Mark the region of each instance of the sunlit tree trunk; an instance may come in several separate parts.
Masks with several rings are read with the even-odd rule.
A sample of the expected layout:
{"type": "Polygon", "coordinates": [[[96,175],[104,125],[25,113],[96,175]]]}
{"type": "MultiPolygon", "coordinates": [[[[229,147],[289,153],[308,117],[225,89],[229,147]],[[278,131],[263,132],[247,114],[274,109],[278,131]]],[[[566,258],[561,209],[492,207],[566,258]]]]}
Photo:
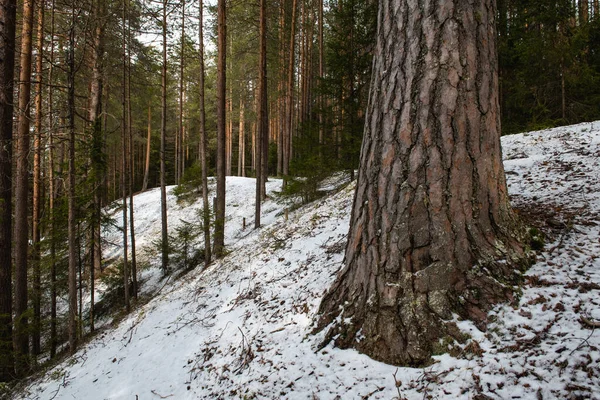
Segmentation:
{"type": "Polygon", "coordinates": [[[164,273],[167,273],[169,259],[168,246],[167,211],[166,183],[165,152],[166,129],[167,121],[167,10],[168,0],[163,0],[162,19],[162,41],[163,39],[162,58],[161,87],[161,128],[160,151],[160,174],[161,196],[161,242],[162,268],[164,273]]]}

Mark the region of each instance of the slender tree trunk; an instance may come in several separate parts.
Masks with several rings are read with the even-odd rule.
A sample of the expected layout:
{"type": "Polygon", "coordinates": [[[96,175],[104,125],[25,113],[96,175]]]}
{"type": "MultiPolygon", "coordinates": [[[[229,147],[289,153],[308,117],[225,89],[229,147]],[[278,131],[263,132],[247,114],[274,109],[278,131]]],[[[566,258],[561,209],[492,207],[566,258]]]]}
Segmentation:
{"type": "Polygon", "coordinates": [[[13,135],[13,101],[16,22],[16,0],[0,0],[0,58],[3,62],[0,62],[0,382],[6,382],[12,380],[14,376],[14,365],[12,335],[13,331],[12,270],[12,159],[13,135]]]}
{"type": "Polygon", "coordinates": [[[259,228],[261,224],[261,203],[263,199],[264,173],[266,166],[263,155],[265,150],[263,144],[265,137],[268,139],[268,133],[267,96],[267,84],[266,43],[266,4],[265,0],[260,0],[259,42],[259,74],[258,89],[259,93],[257,119],[258,119],[257,136],[257,145],[256,185],[255,208],[255,229],[259,228]]]}
{"type": "Polygon", "coordinates": [[[168,269],[169,258],[168,249],[167,209],[166,185],[165,150],[167,115],[167,10],[168,0],[163,0],[162,36],[163,42],[163,48],[161,84],[161,121],[160,166],[161,203],[161,219],[162,269],[165,274],[168,269]]]}
{"type": "Polygon", "coordinates": [[[295,55],[295,39],[297,0],[292,0],[292,15],[290,35],[290,42],[289,51],[290,51],[287,75],[288,83],[287,81],[286,124],[283,142],[283,173],[284,177],[283,186],[286,187],[286,181],[285,176],[289,176],[289,167],[291,159],[292,139],[293,120],[294,88],[294,77],[295,55]]]}
{"type": "Polygon", "coordinates": [[[226,0],[218,0],[217,7],[217,21],[218,27],[217,50],[218,54],[217,67],[217,155],[216,159],[217,167],[217,185],[215,219],[214,250],[215,257],[219,258],[223,256],[224,250],[225,215],[226,169],[226,109],[226,53],[227,49],[226,40],[226,0]]]}
{"type": "Polygon", "coordinates": [[[25,0],[23,4],[23,19],[21,41],[20,74],[19,78],[17,150],[15,192],[15,246],[14,250],[15,270],[15,343],[17,370],[18,375],[24,374],[28,366],[29,339],[27,311],[28,307],[27,279],[29,239],[28,231],[29,195],[29,179],[28,158],[30,146],[30,102],[32,59],[32,38],[34,14],[34,0],[25,0]]]}
{"type": "MultiPolygon", "coordinates": [[[[259,82],[259,114],[258,129],[260,138],[259,142],[262,148],[261,153],[262,159],[261,163],[260,196],[259,204],[266,199],[266,184],[268,177],[268,157],[269,135],[269,112],[267,81],[268,83],[267,70],[267,9],[266,0],[260,0],[261,7],[260,16],[260,24],[259,28],[260,32],[259,45],[260,49],[259,82]]],[[[258,209],[259,222],[257,226],[260,226],[260,209],[258,209]]]]}
{"type": "Polygon", "coordinates": [[[76,181],[75,176],[76,172],[75,163],[75,107],[75,39],[76,13],[75,4],[73,1],[71,11],[71,25],[69,33],[68,66],[68,122],[69,142],[68,201],[68,218],[69,262],[68,276],[69,298],[69,350],[71,354],[74,354],[77,348],[77,278],[76,280],[78,259],[77,254],[77,247],[76,205],[75,201],[76,191],[76,181]]]}
{"type": "Polygon", "coordinates": [[[205,252],[205,268],[209,267],[211,260],[210,220],[210,205],[208,197],[208,182],[207,159],[207,140],[205,110],[205,80],[203,28],[204,27],[203,16],[203,2],[199,1],[199,54],[200,74],[199,78],[200,96],[199,100],[200,124],[200,149],[199,149],[202,172],[202,187],[203,209],[203,224],[205,252]]]}
{"type": "Polygon", "coordinates": [[[127,60],[127,96],[126,100],[127,108],[127,115],[128,121],[127,125],[129,144],[128,148],[129,158],[129,164],[130,176],[128,188],[129,196],[129,212],[131,251],[131,263],[132,293],[133,297],[137,300],[138,293],[137,270],[135,235],[134,202],[135,165],[134,164],[135,157],[134,152],[135,149],[133,132],[131,100],[131,43],[132,39],[131,34],[131,24],[129,20],[131,16],[130,0],[126,0],[128,17],[127,30],[128,43],[127,60]]]}
{"type": "Polygon", "coordinates": [[[145,165],[144,176],[143,181],[142,192],[147,190],[148,185],[150,166],[151,141],[151,106],[149,103],[148,108],[148,122],[147,135],[146,150],[145,165]]]}
{"type": "Polygon", "coordinates": [[[94,332],[95,280],[95,272],[100,269],[102,255],[101,250],[101,201],[105,171],[104,148],[102,126],[102,103],[103,81],[104,35],[104,28],[106,12],[106,3],[100,0],[96,0],[94,7],[94,13],[96,24],[94,33],[93,66],[90,96],[89,121],[92,125],[92,141],[91,160],[93,175],[94,194],[93,205],[93,214],[91,224],[91,237],[90,284],[90,331],[94,332]]]}
{"type": "Polygon", "coordinates": [[[127,0],[123,0],[122,29],[123,38],[122,39],[122,127],[121,137],[122,155],[122,171],[121,175],[122,209],[123,233],[123,273],[124,295],[125,305],[127,314],[130,310],[129,275],[128,254],[128,207],[127,203],[128,187],[127,176],[128,178],[128,162],[127,164],[128,152],[127,140],[128,132],[127,81],[127,58],[128,58],[126,45],[127,39],[127,31],[125,26],[127,18],[127,0]]]}
{"type": "Polygon", "coordinates": [[[183,175],[184,167],[183,169],[184,159],[183,155],[184,153],[184,148],[183,144],[184,140],[184,92],[185,94],[184,84],[185,50],[184,52],[185,44],[185,0],[181,0],[182,12],[181,44],[180,55],[179,87],[179,133],[177,161],[177,173],[178,179],[177,184],[181,183],[181,179],[183,175]]]}
{"type": "Polygon", "coordinates": [[[343,347],[352,346],[376,359],[395,364],[420,365],[426,364],[441,339],[453,336],[453,315],[471,319],[481,327],[485,324],[486,312],[494,303],[511,298],[514,283],[521,277],[515,270],[528,262],[519,240],[525,233],[510,207],[501,156],[497,84],[495,5],[494,0],[448,1],[442,6],[422,0],[413,4],[399,0],[381,0],[378,32],[372,84],[357,184],[346,251],[346,265],[321,303],[321,328],[334,322],[327,337],[343,347]]]}
{"type": "MultiPolygon", "coordinates": [[[[56,354],[57,342],[57,305],[56,252],[55,207],[54,207],[56,196],[54,170],[54,156],[55,152],[54,145],[54,134],[53,97],[54,91],[52,86],[49,86],[48,91],[48,169],[49,195],[49,222],[50,244],[50,299],[51,303],[50,328],[50,359],[54,358],[56,354]]],[[[50,51],[49,62],[48,81],[52,83],[54,75],[54,42],[55,20],[55,1],[52,0],[51,15],[50,51]]]]}
{"type": "Polygon", "coordinates": [[[35,357],[41,353],[41,284],[40,261],[40,237],[41,191],[41,163],[42,119],[43,118],[42,107],[44,35],[44,16],[45,0],[39,0],[38,7],[37,36],[36,51],[37,49],[36,68],[36,75],[37,79],[35,104],[36,112],[34,146],[32,217],[32,253],[33,275],[33,286],[32,295],[34,315],[32,337],[32,355],[35,357]]]}
{"type": "MultiPolygon", "coordinates": [[[[324,7],[323,0],[319,0],[319,6],[318,15],[319,19],[318,23],[319,47],[319,80],[322,80],[324,77],[324,37],[323,24],[324,26],[323,17],[323,9],[324,7]]],[[[323,117],[324,111],[324,101],[322,91],[320,91],[318,100],[319,114],[319,144],[322,145],[324,144],[324,121],[323,117]]],[[[322,151],[320,146],[319,151],[322,151]]]]}
{"type": "Polygon", "coordinates": [[[245,132],[244,128],[245,120],[244,121],[245,115],[245,107],[243,98],[244,96],[240,94],[240,118],[239,122],[238,145],[238,176],[245,177],[245,132]]]}
{"type": "Polygon", "coordinates": [[[284,93],[285,77],[285,25],[285,1],[281,1],[279,11],[279,62],[278,97],[278,123],[277,146],[277,176],[282,176],[283,171],[284,137],[285,128],[286,100],[284,93]]]}

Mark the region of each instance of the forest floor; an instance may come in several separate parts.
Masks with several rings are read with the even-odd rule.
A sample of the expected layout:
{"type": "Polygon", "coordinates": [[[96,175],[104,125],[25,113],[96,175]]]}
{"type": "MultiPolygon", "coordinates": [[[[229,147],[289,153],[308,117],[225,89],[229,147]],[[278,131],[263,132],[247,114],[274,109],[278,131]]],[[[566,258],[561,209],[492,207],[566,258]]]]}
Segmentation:
{"type": "MultiPolygon", "coordinates": [[[[322,335],[311,333],[321,297],[333,281],[342,264],[354,187],[341,179],[331,181],[332,194],[290,212],[286,221],[284,210],[291,205],[273,194],[282,184],[276,179],[268,183],[269,199],[264,205],[263,228],[253,231],[254,179],[228,177],[226,243],[229,254],[203,271],[200,267],[176,279],[165,280],[159,268],[159,258],[140,250],[160,236],[159,190],[151,190],[136,197],[136,231],[139,257],[149,266],[142,274],[146,295],[153,297],[116,322],[106,327],[72,356],[23,385],[13,398],[39,399],[497,399],[600,399],[600,283],[600,121],[502,138],[511,200],[521,214],[547,236],[545,246],[527,273],[518,304],[497,306],[491,313],[487,331],[482,332],[466,320],[457,323],[472,338],[466,343],[434,358],[436,362],[426,368],[396,368],[373,360],[353,350],[341,350],[329,346],[317,351],[322,335]]],[[[171,229],[193,218],[202,201],[179,205],[171,194],[169,198],[169,220],[171,229]]],[[[108,258],[119,254],[119,233],[114,228],[106,233],[114,247],[105,249],[108,258]]]]}

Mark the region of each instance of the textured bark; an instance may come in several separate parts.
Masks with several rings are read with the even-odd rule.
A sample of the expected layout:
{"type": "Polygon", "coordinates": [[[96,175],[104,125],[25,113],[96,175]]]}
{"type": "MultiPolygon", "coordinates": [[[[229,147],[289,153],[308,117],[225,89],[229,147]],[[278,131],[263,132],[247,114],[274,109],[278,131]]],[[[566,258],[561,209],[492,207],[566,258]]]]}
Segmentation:
{"type": "Polygon", "coordinates": [[[217,11],[218,36],[217,41],[218,60],[217,63],[217,155],[216,159],[217,167],[217,185],[215,219],[214,250],[215,257],[219,258],[223,256],[224,250],[225,213],[226,157],[226,72],[225,68],[226,64],[226,4],[225,0],[218,0],[217,11]]]}
{"type": "Polygon", "coordinates": [[[14,375],[14,370],[12,342],[12,315],[13,309],[12,292],[12,169],[13,121],[13,102],[16,18],[16,0],[0,0],[0,382],[10,381],[14,375]]]}
{"type": "Polygon", "coordinates": [[[497,87],[496,32],[494,28],[495,0],[416,1],[384,0],[380,2],[378,36],[361,159],[346,254],[346,265],[321,304],[321,329],[335,320],[326,337],[343,347],[352,346],[376,359],[395,364],[420,365],[427,363],[439,339],[453,334],[450,322],[454,313],[484,326],[488,308],[496,302],[511,299],[513,284],[519,277],[514,268],[526,265],[525,254],[518,238],[523,238],[519,223],[510,208],[501,157],[497,87]]]}
{"type": "Polygon", "coordinates": [[[23,19],[21,39],[21,48],[18,105],[16,168],[15,193],[15,236],[14,240],[15,280],[15,346],[18,375],[26,371],[29,346],[28,319],[26,315],[28,304],[27,272],[28,266],[29,234],[28,230],[29,196],[29,166],[28,159],[30,147],[30,102],[32,59],[32,40],[34,9],[34,0],[25,0],[23,4],[23,19]]]}
{"type": "Polygon", "coordinates": [[[210,220],[210,208],[208,196],[208,182],[207,159],[207,137],[206,128],[205,105],[205,78],[204,55],[203,28],[204,24],[203,19],[203,3],[201,0],[199,3],[199,59],[200,71],[199,81],[200,95],[199,103],[200,121],[200,147],[199,152],[202,171],[202,186],[203,208],[203,224],[205,252],[205,268],[209,267],[211,260],[210,220]]]}
{"type": "Polygon", "coordinates": [[[166,184],[165,149],[167,114],[167,10],[168,0],[163,0],[162,27],[162,38],[163,42],[162,55],[161,90],[161,128],[160,151],[160,174],[161,196],[161,222],[162,266],[163,272],[167,273],[169,259],[168,248],[167,206],[166,195],[166,184]]]}

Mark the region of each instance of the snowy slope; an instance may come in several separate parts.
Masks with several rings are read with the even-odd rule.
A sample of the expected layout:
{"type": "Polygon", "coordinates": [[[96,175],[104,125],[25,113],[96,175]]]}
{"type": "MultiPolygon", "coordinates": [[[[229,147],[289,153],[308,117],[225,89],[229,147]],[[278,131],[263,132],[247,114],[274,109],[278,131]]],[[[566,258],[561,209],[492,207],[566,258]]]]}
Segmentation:
{"type": "MultiPolygon", "coordinates": [[[[586,321],[600,320],[600,218],[600,122],[502,138],[512,202],[548,235],[546,246],[529,272],[518,306],[501,305],[491,312],[493,321],[484,333],[465,321],[458,323],[473,339],[460,351],[435,357],[438,362],[425,369],[398,368],[371,360],[353,350],[341,350],[329,347],[316,351],[321,336],[310,333],[321,296],[333,281],[342,261],[354,186],[350,185],[320,201],[290,213],[287,222],[282,211],[285,205],[270,199],[265,205],[264,227],[257,231],[242,230],[242,217],[252,227],[254,180],[229,177],[227,204],[227,246],[231,253],[202,273],[197,270],[165,286],[152,301],[135,310],[114,329],[105,331],[72,357],[28,385],[16,398],[37,399],[349,399],[436,398],[459,399],[548,399],[585,398],[600,399],[600,333],[592,329],[586,321]]],[[[158,190],[137,195],[136,202],[138,244],[152,241],[160,233],[158,190]]],[[[191,215],[190,207],[176,205],[170,196],[169,207],[170,228],[191,215]]],[[[280,181],[271,181],[269,191],[279,188],[280,181]]],[[[118,232],[107,232],[118,245],[118,232]]],[[[156,267],[147,273],[157,276],[156,267]]]]}

